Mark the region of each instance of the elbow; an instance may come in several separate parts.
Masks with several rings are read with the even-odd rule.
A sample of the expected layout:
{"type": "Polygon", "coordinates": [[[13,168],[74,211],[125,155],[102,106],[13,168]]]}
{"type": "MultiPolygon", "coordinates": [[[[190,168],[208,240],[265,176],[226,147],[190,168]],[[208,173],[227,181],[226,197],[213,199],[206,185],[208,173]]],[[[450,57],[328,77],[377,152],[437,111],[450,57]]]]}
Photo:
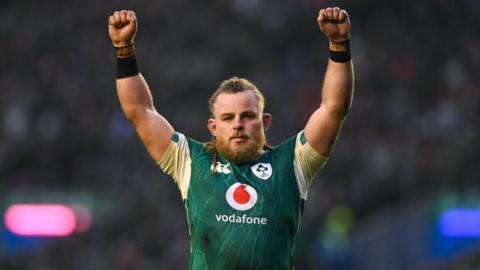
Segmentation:
{"type": "Polygon", "coordinates": [[[350,110],[350,107],[343,107],[340,109],[338,109],[333,112],[337,117],[342,119],[347,117],[348,114],[350,110]]]}
{"type": "Polygon", "coordinates": [[[349,111],[350,112],[352,105],[352,99],[350,98],[346,100],[343,106],[343,109],[345,116],[348,115],[349,111]]]}
{"type": "Polygon", "coordinates": [[[336,118],[342,119],[346,117],[350,111],[351,107],[351,102],[344,102],[346,103],[330,104],[326,106],[326,107],[330,113],[330,115],[334,116],[336,118]]]}
{"type": "Polygon", "coordinates": [[[353,96],[353,92],[349,94],[342,97],[337,98],[333,99],[331,98],[322,100],[321,106],[325,108],[329,111],[331,115],[341,117],[346,117],[350,111],[352,106],[353,96]]]}
{"type": "Polygon", "coordinates": [[[146,112],[146,109],[144,108],[135,107],[132,107],[128,108],[123,108],[123,111],[126,118],[133,126],[137,126],[135,125],[142,119],[146,112]]]}
{"type": "Polygon", "coordinates": [[[345,115],[346,116],[349,112],[351,110],[353,98],[353,90],[345,99],[342,105],[342,110],[344,111],[345,115]]]}
{"type": "Polygon", "coordinates": [[[133,125],[135,125],[135,122],[138,122],[135,120],[139,118],[134,115],[135,114],[129,113],[125,113],[125,116],[129,123],[133,125]]]}

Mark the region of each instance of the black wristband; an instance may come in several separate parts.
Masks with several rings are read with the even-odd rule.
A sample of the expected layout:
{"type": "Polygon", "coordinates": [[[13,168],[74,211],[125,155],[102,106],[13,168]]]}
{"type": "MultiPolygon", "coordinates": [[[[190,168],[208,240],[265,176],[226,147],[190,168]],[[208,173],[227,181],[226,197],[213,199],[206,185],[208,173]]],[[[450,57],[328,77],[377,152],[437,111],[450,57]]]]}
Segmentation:
{"type": "Polygon", "coordinates": [[[139,74],[139,71],[135,55],[125,58],[116,58],[117,78],[118,79],[129,77],[131,77],[139,74]]]}
{"type": "Polygon", "coordinates": [[[345,40],[345,41],[338,42],[332,41],[329,42],[330,52],[330,59],[335,62],[346,63],[344,62],[349,62],[351,59],[350,47],[349,40],[345,40]]]}

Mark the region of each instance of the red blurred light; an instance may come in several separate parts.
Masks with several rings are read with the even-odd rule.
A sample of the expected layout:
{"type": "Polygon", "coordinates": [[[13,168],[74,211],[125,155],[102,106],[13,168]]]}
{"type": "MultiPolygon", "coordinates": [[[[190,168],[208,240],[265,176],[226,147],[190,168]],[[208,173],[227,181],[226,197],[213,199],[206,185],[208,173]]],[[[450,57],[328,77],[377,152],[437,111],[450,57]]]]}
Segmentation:
{"type": "Polygon", "coordinates": [[[23,236],[67,236],[72,234],[76,227],[76,219],[74,211],[67,206],[56,204],[17,204],[9,207],[5,213],[4,220],[7,228],[15,234],[23,236]]]}

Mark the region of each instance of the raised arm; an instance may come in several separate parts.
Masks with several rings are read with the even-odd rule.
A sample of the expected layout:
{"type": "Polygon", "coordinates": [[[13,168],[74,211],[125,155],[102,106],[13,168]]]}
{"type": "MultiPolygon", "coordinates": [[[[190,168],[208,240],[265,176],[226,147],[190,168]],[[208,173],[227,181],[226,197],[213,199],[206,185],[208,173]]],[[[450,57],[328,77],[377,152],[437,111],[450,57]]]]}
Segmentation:
{"type": "Polygon", "coordinates": [[[324,80],[322,94],[322,100],[320,106],[311,116],[305,128],[305,136],[310,145],[321,155],[326,157],[330,155],[341,128],[344,120],[350,108],[352,102],[354,83],[353,66],[350,57],[349,45],[350,33],[350,21],[347,12],[337,7],[320,10],[317,20],[320,29],[328,38],[331,52],[324,80]]]}
{"type": "Polygon", "coordinates": [[[154,107],[151,92],[144,78],[138,71],[137,67],[133,42],[137,29],[137,20],[134,12],[123,10],[114,12],[109,18],[109,26],[108,24],[109,35],[116,50],[117,72],[117,78],[116,82],[117,92],[123,112],[135,129],[151,156],[155,161],[159,161],[167,149],[174,131],[172,127],[165,118],[158,113],[154,107]]]}

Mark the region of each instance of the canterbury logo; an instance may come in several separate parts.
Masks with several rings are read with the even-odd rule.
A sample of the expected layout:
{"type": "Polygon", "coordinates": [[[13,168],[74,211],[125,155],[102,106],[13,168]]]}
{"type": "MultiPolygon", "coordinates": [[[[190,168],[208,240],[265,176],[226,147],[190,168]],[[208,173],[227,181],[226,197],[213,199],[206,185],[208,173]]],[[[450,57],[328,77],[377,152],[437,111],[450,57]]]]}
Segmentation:
{"type": "Polygon", "coordinates": [[[214,167],[213,163],[210,168],[211,171],[214,172],[226,174],[230,174],[231,173],[230,164],[225,165],[219,162],[218,161],[214,167]]]}

